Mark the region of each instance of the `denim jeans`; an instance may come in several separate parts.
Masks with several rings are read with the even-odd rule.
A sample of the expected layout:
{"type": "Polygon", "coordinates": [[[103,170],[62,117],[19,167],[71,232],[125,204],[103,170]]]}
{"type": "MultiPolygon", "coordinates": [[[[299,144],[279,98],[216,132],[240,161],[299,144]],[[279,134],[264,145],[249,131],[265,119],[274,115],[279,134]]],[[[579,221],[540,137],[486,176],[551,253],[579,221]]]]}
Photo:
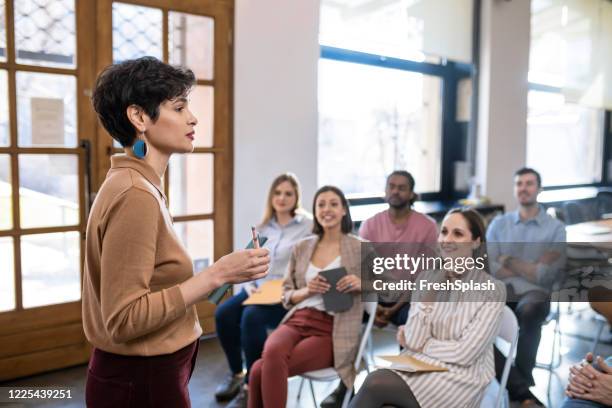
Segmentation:
{"type": "Polygon", "coordinates": [[[247,377],[254,362],[260,358],[267,335],[268,330],[276,328],[287,311],[281,304],[273,305],[257,305],[243,306],[242,303],[249,297],[244,289],[243,290],[218,306],[215,314],[216,328],[217,334],[231,370],[235,375],[243,370],[243,351],[246,362],[247,377]]]}
{"type": "Polygon", "coordinates": [[[591,401],[581,399],[573,398],[566,397],[561,407],[562,408],[606,408],[607,406],[591,401]]]}

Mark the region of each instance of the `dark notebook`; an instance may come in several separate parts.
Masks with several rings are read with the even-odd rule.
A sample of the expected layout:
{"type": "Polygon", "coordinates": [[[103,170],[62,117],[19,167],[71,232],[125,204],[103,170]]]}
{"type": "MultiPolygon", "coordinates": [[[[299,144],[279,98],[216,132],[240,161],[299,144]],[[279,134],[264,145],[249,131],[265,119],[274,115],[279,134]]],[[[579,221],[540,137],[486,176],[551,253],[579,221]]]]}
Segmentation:
{"type": "MultiPolygon", "coordinates": [[[[218,304],[229,289],[232,288],[233,284],[227,283],[216,289],[212,291],[208,298],[208,301],[214,304],[218,304]]],[[[267,237],[259,236],[259,243],[261,248],[267,240],[267,237]]],[[[253,241],[251,240],[245,249],[253,249],[253,241]]]]}
{"type": "Polygon", "coordinates": [[[319,274],[323,276],[331,286],[330,290],[322,295],[326,311],[331,312],[343,312],[349,310],[353,304],[353,296],[349,293],[342,293],[337,291],[336,286],[337,282],[343,277],[347,275],[347,271],[344,267],[320,271],[319,274]]]}

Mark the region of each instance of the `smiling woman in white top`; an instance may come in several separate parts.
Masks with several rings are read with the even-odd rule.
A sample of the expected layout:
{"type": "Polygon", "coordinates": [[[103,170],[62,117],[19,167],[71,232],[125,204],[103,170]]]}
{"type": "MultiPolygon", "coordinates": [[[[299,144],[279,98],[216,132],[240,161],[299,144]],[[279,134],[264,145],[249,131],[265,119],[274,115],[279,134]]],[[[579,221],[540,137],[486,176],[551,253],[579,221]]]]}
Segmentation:
{"type": "Polygon", "coordinates": [[[313,231],[316,236],[302,240],[294,248],[283,284],[283,304],[289,311],[279,326],[266,340],[262,357],[253,365],[250,376],[248,408],[285,408],[287,400],[287,379],[291,376],[317,369],[332,367],[337,371],[345,386],[352,386],[355,376],[353,364],[357,350],[363,307],[360,300],[361,284],[361,240],[350,233],[353,228],[347,201],[342,192],[337,187],[323,186],[315,194],[313,209],[315,220],[313,231]],[[336,291],[352,294],[352,305],[347,311],[330,313],[325,308],[322,295],[331,289],[330,283],[318,272],[331,269],[340,266],[345,267],[347,274],[336,283],[336,291]]]}
{"type": "Polygon", "coordinates": [[[217,335],[225,353],[231,372],[217,388],[215,396],[218,401],[233,399],[228,407],[246,407],[248,374],[253,363],[260,358],[268,330],[276,328],[287,311],[280,303],[275,305],[257,305],[243,306],[242,304],[262,280],[281,279],[285,273],[293,247],[298,241],[312,233],[312,221],[307,212],[302,209],[300,202],[300,187],[296,176],[290,173],[284,173],[275,178],[269,190],[263,219],[258,228],[260,235],[268,239],[263,246],[270,251],[271,262],[268,276],[254,283],[250,283],[238,293],[220,305],[215,314],[217,335]],[[247,375],[243,376],[243,352],[245,357],[247,375]]]}

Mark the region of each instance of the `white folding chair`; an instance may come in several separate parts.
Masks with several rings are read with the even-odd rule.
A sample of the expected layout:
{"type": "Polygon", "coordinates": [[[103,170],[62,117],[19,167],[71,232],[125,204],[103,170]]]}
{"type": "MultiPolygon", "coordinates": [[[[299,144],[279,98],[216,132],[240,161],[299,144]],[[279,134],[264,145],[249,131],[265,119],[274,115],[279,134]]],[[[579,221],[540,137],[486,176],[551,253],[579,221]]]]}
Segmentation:
{"type": "MultiPolygon", "coordinates": [[[[367,355],[368,353],[370,364],[374,364],[375,359],[374,358],[374,336],[377,331],[382,332],[391,333],[395,336],[398,330],[398,326],[392,323],[388,323],[388,325],[382,328],[379,328],[375,326],[372,327],[372,335],[368,337],[366,348],[367,346],[367,355]]],[[[397,344],[398,354],[401,350],[399,344],[397,344]]]]}
{"type": "MultiPolygon", "coordinates": [[[[368,315],[369,316],[362,333],[358,350],[354,364],[355,371],[358,372],[361,365],[361,361],[364,361],[366,369],[368,363],[364,353],[365,347],[371,332],[376,312],[377,302],[364,302],[364,308],[368,315]]],[[[330,382],[339,378],[339,376],[335,369],[330,367],[324,369],[316,370],[301,374],[302,382],[300,385],[297,398],[299,400],[304,379],[309,382],[309,384],[313,401],[316,407],[318,406],[315,395],[312,381],[326,382],[330,382]]],[[[347,408],[352,391],[352,387],[348,388],[343,400],[342,408],[347,408]]]]}
{"type": "Polygon", "coordinates": [[[485,394],[481,403],[480,408],[491,408],[492,395],[496,394],[494,408],[509,408],[509,401],[506,387],[511,367],[514,361],[515,357],[518,340],[518,332],[519,328],[517,319],[513,311],[506,305],[502,313],[500,326],[496,338],[495,342],[499,350],[503,352],[507,350],[505,363],[500,384],[494,377],[485,391],[485,394]]]}

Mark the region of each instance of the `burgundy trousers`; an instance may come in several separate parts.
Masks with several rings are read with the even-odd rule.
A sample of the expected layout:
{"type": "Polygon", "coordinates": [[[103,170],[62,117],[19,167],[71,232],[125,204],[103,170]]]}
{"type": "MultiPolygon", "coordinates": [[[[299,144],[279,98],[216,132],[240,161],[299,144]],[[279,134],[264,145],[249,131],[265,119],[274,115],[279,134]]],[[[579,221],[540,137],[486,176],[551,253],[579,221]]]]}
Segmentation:
{"type": "Polygon", "coordinates": [[[191,406],[189,397],[188,384],[194,368],[200,341],[196,341],[171,354],[155,356],[125,356],[106,352],[95,348],[89,362],[85,394],[87,407],[94,408],[171,407],[183,408],[191,406]]]}
{"type": "Polygon", "coordinates": [[[252,367],[249,379],[248,408],[285,408],[287,399],[287,381],[289,377],[310,371],[333,366],[333,346],[332,339],[333,317],[327,313],[311,308],[305,308],[297,311],[283,324],[270,334],[265,343],[262,358],[256,361],[252,367]]]}

